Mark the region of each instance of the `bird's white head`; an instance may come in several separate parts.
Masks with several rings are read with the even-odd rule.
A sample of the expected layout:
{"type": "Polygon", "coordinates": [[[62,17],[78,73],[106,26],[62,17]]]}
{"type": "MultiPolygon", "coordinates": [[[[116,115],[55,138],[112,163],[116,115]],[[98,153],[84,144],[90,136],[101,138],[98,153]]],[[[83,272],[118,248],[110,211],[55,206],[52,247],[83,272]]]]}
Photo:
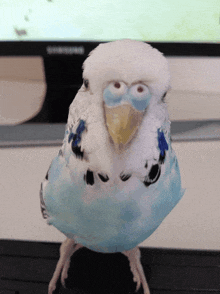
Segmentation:
{"type": "Polygon", "coordinates": [[[121,145],[125,146],[134,136],[149,106],[157,103],[161,103],[162,98],[169,89],[170,79],[168,64],[166,59],[161,52],[146,43],[127,39],[101,44],[91,52],[89,56],[85,61],[83,67],[84,90],[94,97],[96,97],[96,101],[103,106],[106,125],[109,133],[115,145],[121,145]]]}

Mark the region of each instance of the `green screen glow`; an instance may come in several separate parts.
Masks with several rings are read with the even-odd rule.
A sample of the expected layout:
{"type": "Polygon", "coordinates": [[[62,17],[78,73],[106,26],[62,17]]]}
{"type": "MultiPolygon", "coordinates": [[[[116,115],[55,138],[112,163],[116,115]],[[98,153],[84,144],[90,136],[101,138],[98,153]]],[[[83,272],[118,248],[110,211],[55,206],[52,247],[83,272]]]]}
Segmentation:
{"type": "Polygon", "coordinates": [[[0,0],[0,40],[21,40],[63,41],[108,41],[125,38],[147,41],[180,42],[220,42],[220,0],[153,0],[155,1],[143,0],[68,0],[0,0]]]}

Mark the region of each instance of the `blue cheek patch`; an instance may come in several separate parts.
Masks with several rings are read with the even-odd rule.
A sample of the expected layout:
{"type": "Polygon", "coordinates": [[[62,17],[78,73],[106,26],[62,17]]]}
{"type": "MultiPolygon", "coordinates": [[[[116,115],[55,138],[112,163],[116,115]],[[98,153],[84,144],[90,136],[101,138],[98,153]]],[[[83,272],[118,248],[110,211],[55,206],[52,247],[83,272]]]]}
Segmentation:
{"type": "Polygon", "coordinates": [[[103,93],[103,97],[106,105],[111,106],[115,106],[120,105],[122,101],[126,101],[130,103],[133,107],[139,111],[142,111],[146,109],[150,102],[151,98],[151,94],[144,96],[140,99],[139,97],[139,99],[132,95],[128,93],[127,93],[123,95],[119,96],[113,93],[107,88],[106,88],[103,93]]]}
{"type": "Polygon", "coordinates": [[[85,122],[84,120],[80,120],[79,124],[76,130],[76,133],[75,134],[73,133],[70,134],[68,139],[68,143],[70,143],[71,140],[73,140],[72,142],[72,146],[75,147],[79,144],[81,140],[81,136],[83,132],[85,129],[85,122]]]}
{"type": "Polygon", "coordinates": [[[76,130],[76,133],[81,136],[81,135],[85,129],[85,121],[84,120],[80,120],[79,124],[76,130]]]}
{"type": "Polygon", "coordinates": [[[114,94],[107,88],[106,88],[103,93],[103,97],[106,105],[111,106],[115,106],[120,104],[122,100],[122,97],[124,96],[119,96],[114,94]]]}
{"type": "Polygon", "coordinates": [[[169,150],[167,149],[169,148],[164,135],[163,131],[160,131],[158,128],[157,132],[158,130],[158,146],[160,150],[160,153],[163,157],[165,153],[165,150],[169,150]]]}

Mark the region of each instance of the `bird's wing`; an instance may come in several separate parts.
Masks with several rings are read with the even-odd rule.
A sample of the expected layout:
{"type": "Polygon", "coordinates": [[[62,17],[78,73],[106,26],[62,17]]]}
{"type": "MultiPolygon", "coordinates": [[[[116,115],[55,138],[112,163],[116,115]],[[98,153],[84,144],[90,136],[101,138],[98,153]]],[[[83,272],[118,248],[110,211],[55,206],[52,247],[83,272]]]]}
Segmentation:
{"type": "Polygon", "coordinates": [[[84,92],[81,88],[72,103],[70,107],[63,143],[58,155],[53,160],[44,180],[41,185],[40,196],[41,209],[43,217],[50,221],[51,212],[48,212],[48,202],[44,199],[46,198],[51,200],[50,195],[54,195],[57,201],[63,205],[62,200],[62,196],[59,192],[63,187],[67,190],[78,185],[77,178],[83,179],[83,184],[92,181],[93,172],[95,172],[103,183],[107,180],[106,175],[112,173],[112,164],[111,162],[112,152],[109,145],[109,136],[106,129],[101,104],[100,107],[94,101],[97,97],[84,92]],[[59,187],[57,191],[53,190],[53,185],[59,187]],[[49,186],[52,190],[48,192],[49,186]]]}

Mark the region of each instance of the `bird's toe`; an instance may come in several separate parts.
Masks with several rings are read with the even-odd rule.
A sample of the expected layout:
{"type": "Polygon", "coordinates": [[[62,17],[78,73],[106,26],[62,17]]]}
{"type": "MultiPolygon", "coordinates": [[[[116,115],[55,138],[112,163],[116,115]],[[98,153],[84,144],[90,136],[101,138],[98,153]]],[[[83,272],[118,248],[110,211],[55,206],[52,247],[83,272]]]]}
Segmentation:
{"type": "Polygon", "coordinates": [[[139,274],[138,276],[138,272],[137,275],[134,276],[133,279],[134,282],[137,283],[136,288],[136,293],[138,291],[141,285],[141,280],[139,274]]]}
{"type": "Polygon", "coordinates": [[[56,286],[56,282],[55,282],[52,280],[51,280],[48,287],[48,294],[53,294],[54,290],[55,292],[56,286]]]}
{"type": "Polygon", "coordinates": [[[61,282],[63,286],[64,288],[65,286],[65,281],[68,277],[68,271],[70,264],[70,259],[69,257],[66,261],[61,274],[61,282]]]}

